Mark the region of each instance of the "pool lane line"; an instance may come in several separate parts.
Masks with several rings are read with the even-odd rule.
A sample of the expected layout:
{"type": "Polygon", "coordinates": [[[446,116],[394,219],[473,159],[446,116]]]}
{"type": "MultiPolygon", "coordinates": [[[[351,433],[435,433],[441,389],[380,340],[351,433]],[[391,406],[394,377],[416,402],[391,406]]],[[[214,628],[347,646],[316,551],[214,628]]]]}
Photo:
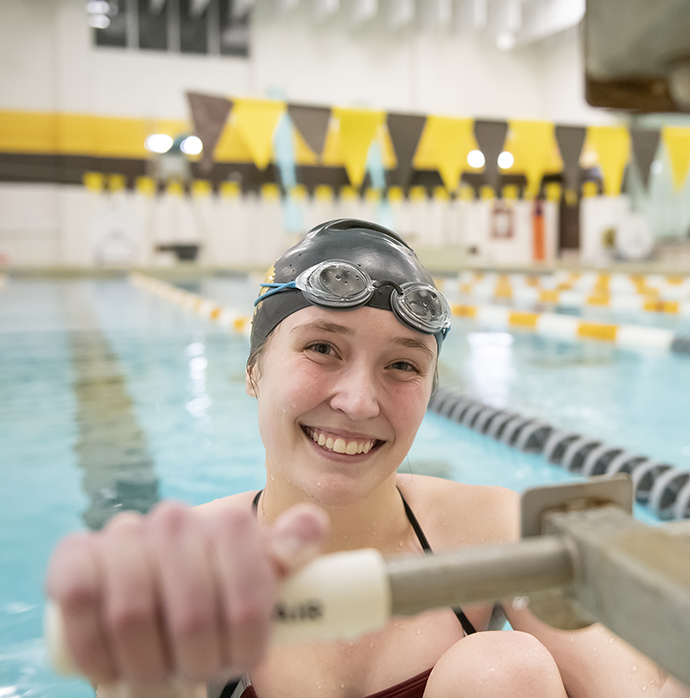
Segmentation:
{"type": "Polygon", "coordinates": [[[659,520],[690,519],[690,472],[630,451],[578,433],[559,429],[541,420],[520,415],[512,411],[495,408],[451,390],[439,389],[431,396],[428,409],[433,412],[526,453],[541,454],[548,462],[585,477],[604,476],[610,477],[619,473],[631,474],[637,503],[647,506],[659,520]]]}
{"type": "Polygon", "coordinates": [[[87,324],[88,330],[68,330],[73,374],[73,391],[77,402],[75,418],[78,429],[78,437],[74,447],[79,466],[83,471],[82,486],[91,503],[81,516],[89,528],[99,530],[114,515],[126,509],[146,513],[159,501],[159,485],[144,429],[140,426],[116,355],[99,326],[93,309],[81,288],[70,286],[62,289],[62,304],[68,319],[73,318],[81,325],[87,324]]]}
{"type": "Polygon", "coordinates": [[[468,294],[476,286],[487,286],[493,284],[500,288],[508,284],[518,287],[523,286],[553,290],[569,290],[578,289],[585,292],[597,294],[620,293],[657,296],[663,291],[672,295],[673,299],[680,300],[690,298],[690,275],[633,274],[585,272],[569,272],[559,271],[554,274],[490,272],[463,272],[455,280],[449,279],[451,283],[456,283],[459,291],[463,287],[468,294]]]}
{"type": "Polygon", "coordinates": [[[649,312],[690,316],[690,298],[686,300],[667,300],[654,296],[644,296],[629,294],[613,294],[595,293],[589,294],[574,290],[542,289],[526,286],[515,288],[511,287],[502,291],[498,289],[485,293],[483,289],[478,292],[460,292],[464,295],[475,296],[483,300],[504,301],[508,300],[520,304],[536,304],[540,303],[560,306],[568,308],[601,307],[618,311],[649,312]]]}
{"type": "Polygon", "coordinates": [[[238,333],[249,337],[251,326],[251,317],[239,313],[216,302],[180,288],[174,285],[151,276],[137,272],[131,272],[129,276],[131,282],[135,287],[155,295],[165,300],[213,321],[238,333]]]}
{"type": "Polygon", "coordinates": [[[474,305],[450,304],[453,316],[475,319],[479,324],[492,329],[512,329],[530,331],[542,337],[574,342],[588,340],[607,342],[624,349],[643,351],[652,349],[690,355],[690,337],[678,335],[673,330],[636,325],[602,323],[582,320],[571,316],[545,312],[532,312],[515,310],[497,305],[474,305]]]}

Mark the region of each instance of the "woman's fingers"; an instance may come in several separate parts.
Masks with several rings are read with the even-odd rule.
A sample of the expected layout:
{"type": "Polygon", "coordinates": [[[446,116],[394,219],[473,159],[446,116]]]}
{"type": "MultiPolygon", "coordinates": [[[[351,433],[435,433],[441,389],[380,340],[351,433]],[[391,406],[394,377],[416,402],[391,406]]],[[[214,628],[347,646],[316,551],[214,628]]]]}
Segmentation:
{"type": "Polygon", "coordinates": [[[161,609],[157,583],[157,577],[145,539],[145,524],[142,516],[132,513],[127,513],[116,517],[110,521],[101,537],[99,548],[104,579],[105,596],[103,610],[107,630],[119,670],[124,677],[136,683],[155,683],[164,681],[170,674],[172,668],[164,636],[160,613],[161,609]]]}
{"type": "Polygon", "coordinates": [[[62,607],[67,645],[78,669],[97,683],[108,683],[121,678],[136,684],[156,684],[176,676],[198,681],[212,680],[221,670],[249,671],[262,661],[267,648],[278,580],[295,571],[318,553],[328,532],[328,516],[315,505],[298,505],[282,515],[271,529],[262,528],[252,512],[231,507],[223,508],[208,516],[180,504],[162,503],[147,517],[128,512],[113,518],[101,533],[70,536],[60,544],[53,555],[47,578],[47,592],[62,607]]]}
{"type": "Polygon", "coordinates": [[[215,675],[222,668],[219,626],[219,603],[215,564],[212,559],[210,542],[198,514],[183,505],[168,502],[160,505],[154,510],[147,524],[147,540],[155,565],[169,647],[174,665],[179,673],[193,680],[203,680],[215,675]]]}
{"type": "Polygon", "coordinates": [[[209,523],[218,575],[218,584],[221,606],[221,618],[224,640],[224,668],[242,672],[255,667],[264,657],[267,647],[271,619],[276,593],[276,576],[264,536],[251,512],[229,508],[216,514],[209,523]]]}
{"type": "Polygon", "coordinates": [[[327,514],[322,509],[315,505],[306,503],[294,506],[279,517],[269,533],[270,548],[280,572],[284,576],[294,572],[312,559],[321,552],[325,544],[329,531],[329,520],[327,514]]]}
{"type": "Polygon", "coordinates": [[[46,593],[61,606],[64,628],[64,638],[69,654],[78,670],[100,684],[110,683],[119,675],[105,631],[101,610],[103,591],[99,558],[93,536],[85,533],[69,536],[61,541],[52,555],[46,579],[46,593]]]}

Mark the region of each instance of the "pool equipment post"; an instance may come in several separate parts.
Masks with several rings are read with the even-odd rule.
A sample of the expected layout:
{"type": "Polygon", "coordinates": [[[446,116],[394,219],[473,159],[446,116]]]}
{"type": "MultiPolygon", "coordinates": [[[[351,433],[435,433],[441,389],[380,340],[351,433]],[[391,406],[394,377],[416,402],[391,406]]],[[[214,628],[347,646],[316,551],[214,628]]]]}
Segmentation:
{"type": "MultiPolygon", "coordinates": [[[[349,638],[381,628],[392,615],[411,615],[436,608],[528,596],[530,610],[552,626],[566,629],[581,628],[597,620],[690,686],[690,664],[687,660],[687,649],[690,645],[690,523],[653,528],[632,519],[632,484],[628,475],[529,490],[522,496],[522,541],[471,547],[429,555],[402,556],[385,559],[375,549],[323,555],[285,582],[275,613],[274,642],[284,643],[349,638]]],[[[66,649],[60,612],[52,605],[47,614],[46,640],[54,667],[63,673],[74,670],[66,649]]]]}

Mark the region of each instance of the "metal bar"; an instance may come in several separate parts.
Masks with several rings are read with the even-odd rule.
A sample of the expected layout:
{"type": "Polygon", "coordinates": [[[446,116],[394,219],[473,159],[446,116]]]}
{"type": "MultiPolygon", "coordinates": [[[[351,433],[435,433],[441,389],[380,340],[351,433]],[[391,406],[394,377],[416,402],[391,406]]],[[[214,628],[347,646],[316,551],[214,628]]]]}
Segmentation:
{"type": "Polygon", "coordinates": [[[137,0],[125,0],[126,20],[126,31],[127,47],[130,49],[139,49],[139,23],[138,4],[137,0]]]}
{"type": "Polygon", "coordinates": [[[392,610],[392,615],[411,615],[430,609],[524,595],[570,584],[574,577],[574,567],[566,540],[555,536],[543,536],[518,542],[465,548],[460,550],[427,556],[402,557],[389,559],[386,566],[390,581],[392,610]]]}
{"type": "Polygon", "coordinates": [[[163,9],[167,0],[149,0],[149,12],[154,15],[159,14],[163,9]]]}
{"type": "Polygon", "coordinates": [[[617,507],[607,506],[576,512],[547,514],[546,534],[560,534],[572,544],[577,558],[577,573],[575,581],[567,595],[577,607],[596,619],[675,676],[690,686],[690,665],[688,651],[690,644],[690,539],[688,528],[676,528],[671,536],[662,528],[649,527],[637,521],[617,507]]]}
{"type": "Polygon", "coordinates": [[[189,13],[191,17],[196,18],[200,17],[204,12],[209,4],[210,0],[191,0],[191,3],[189,13]]]}
{"type": "Polygon", "coordinates": [[[180,15],[179,0],[169,0],[167,9],[168,15],[167,19],[168,39],[168,51],[173,52],[180,52],[181,48],[180,23],[180,15]]]}
{"type": "Polygon", "coordinates": [[[209,55],[220,55],[221,49],[221,37],[219,0],[211,0],[206,13],[207,41],[207,50],[209,55]]]}

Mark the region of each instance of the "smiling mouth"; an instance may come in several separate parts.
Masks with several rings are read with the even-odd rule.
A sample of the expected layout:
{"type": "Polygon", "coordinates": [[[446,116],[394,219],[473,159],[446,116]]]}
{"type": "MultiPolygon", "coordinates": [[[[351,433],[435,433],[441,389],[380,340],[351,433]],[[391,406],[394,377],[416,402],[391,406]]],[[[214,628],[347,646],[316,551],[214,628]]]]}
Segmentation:
{"type": "Polygon", "coordinates": [[[335,437],[331,434],[326,433],[311,427],[301,426],[306,435],[319,446],[325,450],[341,454],[351,455],[366,454],[383,442],[377,439],[346,439],[342,437],[335,437]]]}

